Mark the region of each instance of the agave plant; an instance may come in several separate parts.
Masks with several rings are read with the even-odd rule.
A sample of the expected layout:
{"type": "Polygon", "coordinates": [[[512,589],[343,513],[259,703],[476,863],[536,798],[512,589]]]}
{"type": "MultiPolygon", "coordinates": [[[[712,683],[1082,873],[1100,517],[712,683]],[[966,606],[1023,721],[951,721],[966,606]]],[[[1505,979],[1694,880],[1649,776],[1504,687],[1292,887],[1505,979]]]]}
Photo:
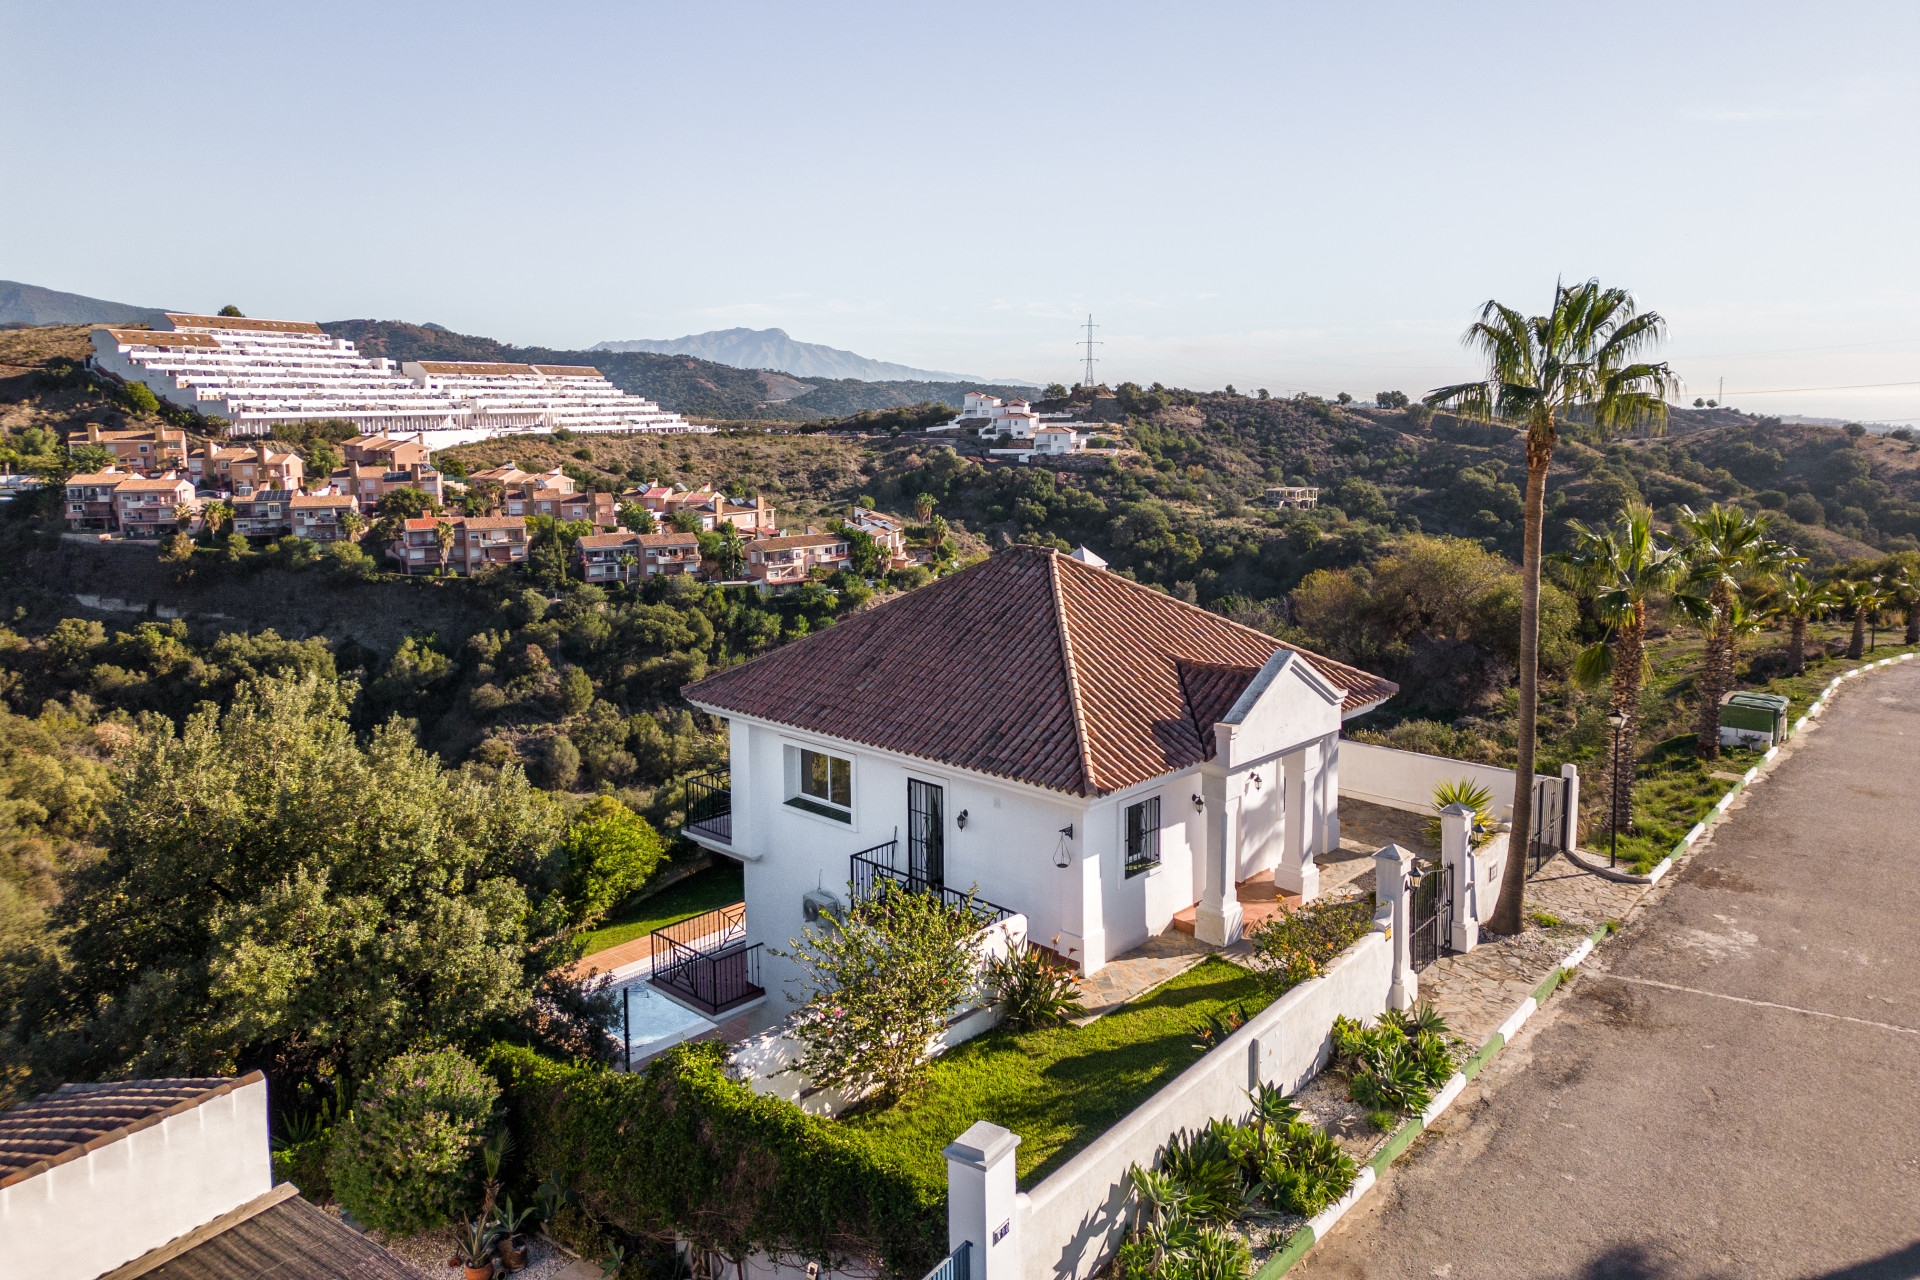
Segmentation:
{"type": "Polygon", "coordinates": [[[1015,1030],[1026,1031],[1062,1025],[1087,1013],[1071,973],[1053,963],[1047,952],[1023,942],[1015,952],[993,959],[988,968],[988,979],[997,989],[1006,1009],[1006,1020],[1015,1030]]]}
{"type": "Polygon", "coordinates": [[[1357,1167],[1333,1138],[1308,1123],[1298,1122],[1288,1125],[1283,1141],[1264,1159],[1258,1172],[1261,1198],[1275,1208],[1312,1217],[1348,1193],[1357,1174],[1357,1167]]]}
{"type": "Polygon", "coordinates": [[[1214,1124],[1195,1132],[1183,1132],[1172,1139],[1162,1162],[1163,1171],[1182,1187],[1187,1199],[1186,1214],[1195,1220],[1223,1222],[1233,1219],[1244,1205],[1240,1171],[1240,1153],[1230,1134],[1214,1124]]]}
{"type": "Polygon", "coordinates": [[[1491,790],[1464,777],[1450,781],[1443,781],[1434,788],[1432,803],[1435,816],[1428,820],[1424,832],[1431,848],[1439,849],[1441,845],[1442,835],[1441,812],[1455,804],[1462,804],[1472,812],[1469,838],[1474,848],[1491,838],[1493,823],[1491,809],[1493,798],[1491,790]]]}
{"type": "Polygon", "coordinates": [[[1450,1026],[1446,1018],[1429,1003],[1422,1001],[1410,1010],[1386,1010],[1380,1015],[1379,1022],[1393,1026],[1410,1039],[1423,1033],[1441,1038],[1446,1037],[1450,1032],[1450,1026]]]}
{"type": "Polygon", "coordinates": [[[1260,1147],[1266,1148],[1270,1128],[1282,1128],[1298,1120],[1301,1111],[1292,1098],[1272,1084],[1260,1083],[1247,1093],[1251,1106],[1251,1117],[1260,1147]]]}

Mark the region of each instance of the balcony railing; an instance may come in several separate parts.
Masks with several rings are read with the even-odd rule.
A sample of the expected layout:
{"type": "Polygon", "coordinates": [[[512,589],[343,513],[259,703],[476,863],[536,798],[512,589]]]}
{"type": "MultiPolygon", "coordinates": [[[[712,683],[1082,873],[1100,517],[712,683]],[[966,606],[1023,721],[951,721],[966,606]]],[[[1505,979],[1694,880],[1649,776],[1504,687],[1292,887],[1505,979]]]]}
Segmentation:
{"type": "Polygon", "coordinates": [[[716,770],[690,777],[686,784],[687,804],[683,833],[731,844],[731,799],[730,771],[716,770]]]}
{"type": "Polygon", "coordinates": [[[766,993],[759,983],[760,944],[746,944],[745,903],[736,903],[655,931],[651,936],[650,982],[708,1014],[717,1014],[759,998],[766,993]]]}
{"type": "Polygon", "coordinates": [[[911,892],[937,894],[947,907],[968,910],[982,928],[1012,916],[1015,912],[969,893],[956,890],[897,865],[899,843],[896,839],[851,855],[851,881],[853,898],[858,901],[877,895],[882,883],[889,881],[911,892]]]}

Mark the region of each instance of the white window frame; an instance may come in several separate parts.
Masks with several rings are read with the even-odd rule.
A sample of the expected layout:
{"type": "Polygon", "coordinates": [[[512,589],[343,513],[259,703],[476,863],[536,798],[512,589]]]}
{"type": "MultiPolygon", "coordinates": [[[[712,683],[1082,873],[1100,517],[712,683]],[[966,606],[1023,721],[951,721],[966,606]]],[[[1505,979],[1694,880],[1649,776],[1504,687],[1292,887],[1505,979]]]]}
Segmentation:
{"type": "Polygon", "coordinates": [[[829,823],[840,829],[858,829],[854,817],[859,799],[856,761],[857,757],[836,746],[793,740],[783,740],[783,806],[814,821],[829,823]],[[845,806],[806,793],[803,787],[802,753],[824,756],[830,760],[844,762],[847,767],[847,790],[848,802],[845,806]]]}

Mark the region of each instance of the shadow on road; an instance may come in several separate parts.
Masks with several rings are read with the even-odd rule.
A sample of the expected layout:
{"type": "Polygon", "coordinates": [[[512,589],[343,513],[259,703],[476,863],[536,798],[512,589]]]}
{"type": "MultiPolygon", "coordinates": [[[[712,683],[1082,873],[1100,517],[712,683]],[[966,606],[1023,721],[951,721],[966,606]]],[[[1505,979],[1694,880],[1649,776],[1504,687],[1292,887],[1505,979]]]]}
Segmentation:
{"type": "MultiPolygon", "coordinates": [[[[1715,1272],[1700,1276],[1682,1262],[1663,1260],[1639,1244],[1615,1247],[1596,1257],[1569,1280],[1679,1280],[1683,1274],[1689,1280],[1738,1280],[1730,1274],[1715,1272]]],[[[1920,1239],[1905,1247],[1877,1258],[1809,1276],[1805,1280],[1920,1280],[1920,1239]]]]}

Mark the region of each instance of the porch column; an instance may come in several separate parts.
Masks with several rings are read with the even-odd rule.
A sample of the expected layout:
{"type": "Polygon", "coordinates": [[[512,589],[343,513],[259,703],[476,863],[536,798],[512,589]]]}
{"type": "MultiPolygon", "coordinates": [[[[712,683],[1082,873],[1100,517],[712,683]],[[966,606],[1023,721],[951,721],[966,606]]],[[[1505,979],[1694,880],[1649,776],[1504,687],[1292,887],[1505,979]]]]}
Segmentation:
{"type": "Polygon", "coordinates": [[[1282,792],[1284,804],[1282,817],[1283,831],[1282,855],[1274,870],[1275,887],[1282,893],[1298,895],[1304,901],[1312,901],[1318,894],[1318,871],[1313,858],[1322,838],[1319,790],[1319,772],[1309,757],[1316,747],[1310,744],[1281,757],[1282,792]]]}
{"type": "Polygon", "coordinates": [[[1235,889],[1235,876],[1238,840],[1238,798],[1229,799],[1226,774],[1204,773],[1199,777],[1205,809],[1206,845],[1204,859],[1204,882],[1201,900],[1196,909],[1195,934],[1199,941],[1225,947],[1241,938],[1242,914],[1235,889]]]}

